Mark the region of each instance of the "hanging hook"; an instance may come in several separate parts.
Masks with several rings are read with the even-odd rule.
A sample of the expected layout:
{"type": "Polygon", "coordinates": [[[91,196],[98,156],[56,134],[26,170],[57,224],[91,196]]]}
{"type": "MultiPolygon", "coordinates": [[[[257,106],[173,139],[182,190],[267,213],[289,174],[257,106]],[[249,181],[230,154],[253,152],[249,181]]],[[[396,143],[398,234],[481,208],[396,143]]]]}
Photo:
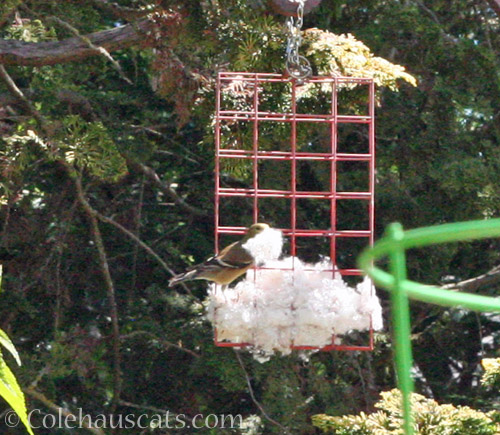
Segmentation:
{"type": "Polygon", "coordinates": [[[305,0],[296,0],[297,6],[296,19],[292,16],[288,17],[286,23],[288,34],[286,53],[286,70],[289,75],[300,82],[302,82],[312,74],[312,68],[308,59],[301,55],[299,55],[299,51],[302,40],[301,30],[303,23],[305,0]]]}

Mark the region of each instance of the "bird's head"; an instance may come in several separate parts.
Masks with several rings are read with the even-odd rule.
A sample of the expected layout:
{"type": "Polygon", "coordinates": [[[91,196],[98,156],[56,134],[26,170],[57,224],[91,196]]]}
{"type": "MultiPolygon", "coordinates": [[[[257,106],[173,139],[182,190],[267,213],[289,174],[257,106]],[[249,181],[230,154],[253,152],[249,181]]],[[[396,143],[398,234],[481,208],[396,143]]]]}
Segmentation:
{"type": "Polygon", "coordinates": [[[256,223],[252,225],[251,225],[247,231],[247,232],[244,238],[244,242],[254,237],[259,234],[265,230],[270,228],[271,227],[267,224],[263,223],[256,223]]]}

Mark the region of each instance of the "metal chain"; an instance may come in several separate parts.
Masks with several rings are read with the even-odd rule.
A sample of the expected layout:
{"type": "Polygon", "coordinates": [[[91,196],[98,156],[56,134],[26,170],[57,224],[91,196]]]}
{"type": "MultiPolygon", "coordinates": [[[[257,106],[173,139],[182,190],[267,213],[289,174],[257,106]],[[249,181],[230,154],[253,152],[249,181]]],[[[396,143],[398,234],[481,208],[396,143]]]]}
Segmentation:
{"type": "Polygon", "coordinates": [[[305,0],[295,0],[298,4],[297,9],[297,20],[292,15],[287,19],[286,23],[288,34],[286,53],[286,70],[290,76],[303,82],[303,80],[312,74],[312,69],[309,60],[303,56],[299,55],[299,49],[302,41],[301,30],[303,24],[303,20],[305,0]]]}

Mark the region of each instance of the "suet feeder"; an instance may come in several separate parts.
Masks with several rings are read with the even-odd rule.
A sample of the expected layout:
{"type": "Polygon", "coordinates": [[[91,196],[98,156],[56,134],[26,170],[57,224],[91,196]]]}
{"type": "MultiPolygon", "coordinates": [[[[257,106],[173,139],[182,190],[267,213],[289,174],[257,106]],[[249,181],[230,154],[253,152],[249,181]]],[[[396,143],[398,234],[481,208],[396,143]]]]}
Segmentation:
{"type": "MultiPolygon", "coordinates": [[[[277,238],[278,256],[282,248],[282,234],[289,242],[289,256],[281,260],[271,257],[254,268],[252,281],[250,270],[245,280],[237,285],[228,297],[217,297],[217,289],[211,293],[209,316],[215,327],[215,345],[226,347],[251,347],[266,357],[278,350],[285,354],[293,350],[373,350],[373,329],[382,327],[381,307],[370,281],[365,280],[354,289],[348,286],[341,277],[363,275],[354,260],[363,248],[374,243],[375,139],[375,88],[373,79],[335,76],[313,76],[310,61],[299,53],[302,37],[301,29],[306,8],[318,5],[319,1],[293,0],[273,1],[296,9],[287,19],[286,73],[219,72],[216,87],[215,137],[215,250],[219,253],[221,237],[244,234],[250,221],[227,221],[236,209],[245,217],[250,203],[253,223],[266,222],[281,231],[277,238]],[[368,342],[354,343],[339,340],[336,334],[342,335],[351,330],[368,331],[368,342]],[[246,181],[230,180],[230,173],[238,172],[246,181]],[[312,263],[310,253],[318,254],[312,263]]],[[[268,241],[264,238],[262,247],[247,248],[256,261],[268,241]]],[[[269,244],[276,233],[269,233],[269,244]]]]}
{"type": "MultiPolygon", "coordinates": [[[[313,76],[300,80],[282,74],[238,72],[220,72],[217,77],[215,123],[215,235],[216,251],[220,250],[219,241],[223,235],[241,235],[245,233],[245,226],[228,224],[223,202],[233,199],[252,203],[253,222],[265,221],[267,207],[274,201],[288,204],[289,210],[283,210],[286,222],[282,221],[279,229],[289,241],[291,257],[301,256],[300,247],[313,238],[322,242],[333,265],[327,271],[333,275],[339,272],[343,277],[362,275],[362,271],[356,267],[354,260],[356,255],[352,255],[352,265],[346,265],[343,250],[346,241],[360,241],[363,246],[373,245],[374,233],[375,135],[375,91],[373,79],[367,78],[313,76]],[[319,165],[324,174],[326,169],[328,182],[325,190],[303,191],[299,179],[299,169],[305,161],[311,167],[319,165]],[[224,166],[244,164],[250,173],[251,185],[231,188],[224,181],[224,166]],[[301,107],[300,98],[305,86],[321,87],[325,99],[324,89],[328,89],[326,109],[324,112],[316,107],[301,107]],[[323,209],[328,208],[329,212],[319,227],[313,228],[300,214],[298,203],[314,201],[323,209]],[[366,96],[363,100],[364,113],[352,113],[339,102],[339,93],[366,90],[366,96]],[[365,228],[349,228],[342,214],[344,204],[351,201],[360,204],[359,213],[365,213],[365,228]],[[356,164],[365,169],[363,188],[350,190],[341,169],[347,164],[356,164]],[[284,164],[289,168],[284,179],[280,178],[280,185],[273,189],[261,173],[262,169],[284,164]],[[270,110],[268,102],[274,89],[285,95],[288,109],[278,112],[270,110]],[[352,133],[358,129],[363,145],[347,149],[341,131],[346,125],[352,133]],[[228,100],[227,93],[235,89],[246,99],[246,107],[243,111],[228,100]],[[273,141],[265,138],[274,128],[289,133],[289,140],[278,142],[273,148],[273,141]],[[316,132],[318,127],[322,133],[319,143],[299,133],[309,128],[316,132]],[[241,140],[233,137],[242,131],[247,132],[241,140]]],[[[354,345],[338,343],[333,335],[330,344],[320,350],[355,350],[368,351],[373,349],[373,327],[369,328],[368,342],[354,345]]],[[[245,347],[253,343],[220,341],[215,329],[215,345],[226,347],[245,347]]],[[[317,349],[317,347],[302,343],[292,344],[291,349],[317,349]]]]}

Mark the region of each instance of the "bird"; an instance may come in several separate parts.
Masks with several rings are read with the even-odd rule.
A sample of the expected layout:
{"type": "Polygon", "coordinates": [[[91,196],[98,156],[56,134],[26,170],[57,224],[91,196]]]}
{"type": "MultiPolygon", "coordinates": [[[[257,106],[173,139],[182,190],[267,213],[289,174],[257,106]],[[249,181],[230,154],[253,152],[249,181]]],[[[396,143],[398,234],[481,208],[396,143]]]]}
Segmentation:
{"type": "Polygon", "coordinates": [[[224,248],[219,254],[211,257],[204,262],[190,267],[186,272],[176,275],[169,280],[169,288],[185,281],[196,280],[207,280],[223,286],[223,290],[231,283],[246,272],[254,263],[254,259],[248,251],[243,246],[247,241],[271,227],[267,224],[263,223],[255,223],[249,227],[244,237],[239,241],[233,243],[224,248]]]}

